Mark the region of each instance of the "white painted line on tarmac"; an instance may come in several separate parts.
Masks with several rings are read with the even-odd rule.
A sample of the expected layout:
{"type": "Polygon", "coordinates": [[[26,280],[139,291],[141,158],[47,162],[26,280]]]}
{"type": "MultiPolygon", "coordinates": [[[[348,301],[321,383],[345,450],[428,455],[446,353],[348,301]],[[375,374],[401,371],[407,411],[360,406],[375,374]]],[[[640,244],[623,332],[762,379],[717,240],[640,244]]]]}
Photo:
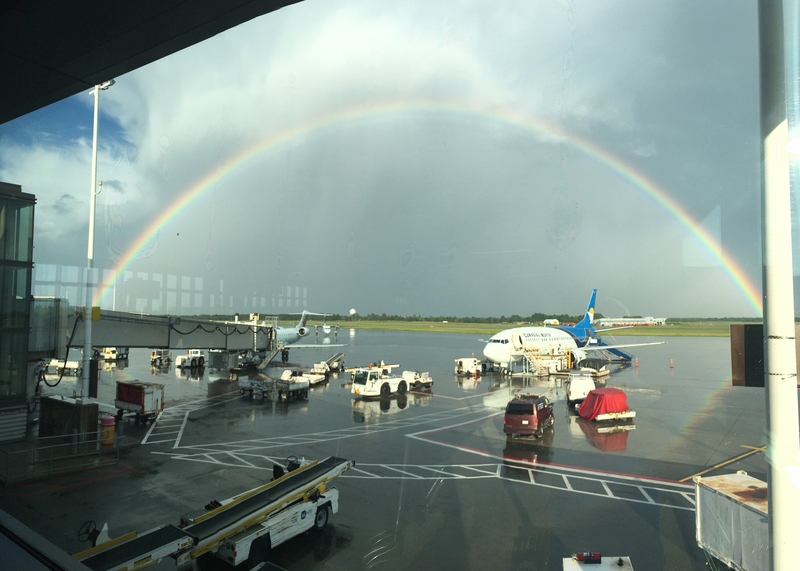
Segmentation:
{"type": "Polygon", "coordinates": [[[410,477],[417,479],[423,479],[423,477],[404,470],[399,469],[389,465],[380,465],[383,467],[387,469],[395,471],[409,476],[410,477]]]}
{"type": "Polygon", "coordinates": [[[178,436],[176,437],[173,449],[179,448],[181,439],[187,423],[188,421],[189,415],[192,411],[187,411],[184,416],[183,421],[179,430],[178,436]]]}

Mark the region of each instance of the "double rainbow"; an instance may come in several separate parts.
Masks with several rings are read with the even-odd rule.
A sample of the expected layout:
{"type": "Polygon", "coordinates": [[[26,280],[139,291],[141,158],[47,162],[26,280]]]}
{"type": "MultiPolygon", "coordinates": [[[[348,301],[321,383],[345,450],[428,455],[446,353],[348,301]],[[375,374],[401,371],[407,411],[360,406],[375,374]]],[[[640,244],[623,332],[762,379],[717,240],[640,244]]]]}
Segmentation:
{"type": "Polygon", "coordinates": [[[256,157],[297,136],[345,122],[395,114],[446,114],[477,116],[504,123],[531,131],[552,140],[569,145],[608,168],[661,206],[698,239],[729,275],[757,315],[762,315],[762,303],[760,291],[738,264],[686,209],[653,181],[627,163],[594,143],[565,131],[560,127],[522,113],[506,109],[488,109],[461,103],[419,99],[380,103],[367,107],[359,106],[318,116],[271,134],[206,174],[191,186],[142,232],[121,257],[113,278],[102,283],[95,293],[93,305],[99,305],[133,261],[137,253],[175,216],[216,183],[220,178],[256,157]]]}

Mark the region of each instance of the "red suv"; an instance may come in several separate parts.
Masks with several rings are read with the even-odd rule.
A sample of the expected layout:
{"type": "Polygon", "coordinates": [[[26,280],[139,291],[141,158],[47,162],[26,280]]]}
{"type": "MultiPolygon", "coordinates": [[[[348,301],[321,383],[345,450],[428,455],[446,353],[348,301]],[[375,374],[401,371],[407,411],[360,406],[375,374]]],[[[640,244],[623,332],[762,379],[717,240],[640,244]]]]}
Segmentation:
{"type": "Polygon", "coordinates": [[[506,405],[503,430],[509,439],[515,436],[532,436],[541,437],[545,428],[553,426],[554,422],[553,411],[553,405],[546,396],[530,394],[519,394],[506,405]]]}

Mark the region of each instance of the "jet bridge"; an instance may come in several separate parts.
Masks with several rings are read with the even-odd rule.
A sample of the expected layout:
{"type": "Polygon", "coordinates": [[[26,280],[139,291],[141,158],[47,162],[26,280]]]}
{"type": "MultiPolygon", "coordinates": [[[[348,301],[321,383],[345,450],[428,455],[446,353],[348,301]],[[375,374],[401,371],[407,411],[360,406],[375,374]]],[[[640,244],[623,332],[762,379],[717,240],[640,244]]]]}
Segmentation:
{"type": "MultiPolygon", "coordinates": [[[[226,322],[170,316],[157,316],[105,310],[101,310],[99,316],[92,324],[92,342],[94,346],[113,346],[170,349],[183,349],[196,348],[235,351],[247,350],[264,351],[273,348],[275,337],[276,321],[263,321],[258,324],[243,322],[226,322]]],[[[67,334],[71,336],[68,346],[81,349],[84,345],[84,334],[85,330],[81,307],[79,312],[69,318],[67,334]]]]}

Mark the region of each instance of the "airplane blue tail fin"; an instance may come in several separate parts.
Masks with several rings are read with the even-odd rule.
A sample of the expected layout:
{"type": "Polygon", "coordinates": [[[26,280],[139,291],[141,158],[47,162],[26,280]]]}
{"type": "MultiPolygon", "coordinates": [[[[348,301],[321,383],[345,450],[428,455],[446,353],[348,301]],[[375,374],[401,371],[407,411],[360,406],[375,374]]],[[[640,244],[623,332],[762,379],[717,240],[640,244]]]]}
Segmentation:
{"type": "Polygon", "coordinates": [[[596,334],[592,324],[594,317],[596,297],[597,290],[593,289],[590,300],[583,319],[571,327],[563,328],[575,336],[580,343],[586,342],[589,337],[592,337],[596,334]]]}
{"type": "Polygon", "coordinates": [[[596,298],[597,289],[593,289],[589,303],[587,307],[586,312],[582,320],[574,326],[577,329],[589,329],[593,331],[592,323],[594,318],[596,298]]]}

